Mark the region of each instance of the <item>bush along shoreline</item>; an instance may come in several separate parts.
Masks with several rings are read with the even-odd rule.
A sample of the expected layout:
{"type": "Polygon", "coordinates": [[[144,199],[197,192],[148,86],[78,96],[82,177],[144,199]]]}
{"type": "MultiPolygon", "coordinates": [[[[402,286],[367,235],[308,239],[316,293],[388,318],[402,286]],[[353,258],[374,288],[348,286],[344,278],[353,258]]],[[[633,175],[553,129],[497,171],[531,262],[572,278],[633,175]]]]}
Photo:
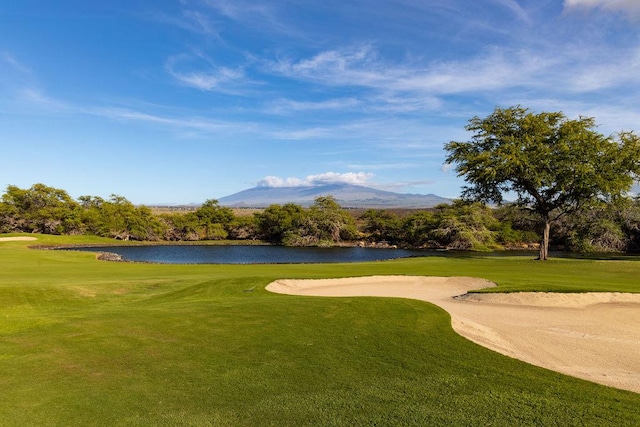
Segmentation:
{"type": "MultiPolygon", "coordinates": [[[[85,195],[75,201],[63,190],[36,183],[31,188],[23,189],[10,185],[0,199],[0,233],[34,233],[58,235],[92,235],[135,244],[150,242],[157,244],[264,244],[294,246],[351,246],[472,251],[513,250],[536,250],[540,244],[541,222],[531,211],[511,205],[492,207],[479,203],[458,201],[428,209],[397,210],[389,209],[350,210],[342,208],[332,196],[318,197],[309,209],[296,204],[273,205],[246,215],[239,215],[231,208],[220,206],[218,201],[211,199],[191,211],[157,212],[146,206],[137,206],[121,196],[113,195],[106,199],[85,195]]],[[[605,204],[565,216],[553,225],[552,249],[574,252],[603,252],[640,253],[640,201],[636,199],[618,203],[605,204]]]]}

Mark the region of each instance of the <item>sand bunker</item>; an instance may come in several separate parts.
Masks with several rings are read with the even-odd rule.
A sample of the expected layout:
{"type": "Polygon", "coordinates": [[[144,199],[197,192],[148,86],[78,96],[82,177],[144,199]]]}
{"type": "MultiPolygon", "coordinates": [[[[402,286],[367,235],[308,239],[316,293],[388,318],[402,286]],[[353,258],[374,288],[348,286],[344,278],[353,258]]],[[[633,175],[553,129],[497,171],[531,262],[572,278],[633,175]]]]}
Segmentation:
{"type": "Polygon", "coordinates": [[[453,330],[476,343],[506,355],[532,364],[594,382],[640,393],[640,294],[600,293],[563,294],[557,293],[466,294],[472,290],[496,285],[483,279],[463,277],[375,276],[355,278],[310,280],[279,280],[268,285],[267,290],[281,294],[342,297],[352,296],[400,297],[427,301],[443,308],[451,314],[453,330]]]}
{"type": "Polygon", "coordinates": [[[30,241],[37,240],[37,238],[35,237],[0,237],[0,242],[5,241],[30,241]]]}

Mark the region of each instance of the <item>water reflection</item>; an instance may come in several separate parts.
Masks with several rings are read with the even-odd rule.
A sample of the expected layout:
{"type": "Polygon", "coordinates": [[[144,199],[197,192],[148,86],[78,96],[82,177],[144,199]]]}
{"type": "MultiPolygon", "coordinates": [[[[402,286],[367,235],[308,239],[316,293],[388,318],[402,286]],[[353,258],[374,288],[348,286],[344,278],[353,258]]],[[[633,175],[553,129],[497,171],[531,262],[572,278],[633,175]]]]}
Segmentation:
{"type": "Polygon", "coordinates": [[[211,245],[147,245],[143,246],[115,246],[74,248],[74,250],[115,253],[130,261],[176,264],[255,264],[278,263],[318,263],[359,262],[385,260],[417,256],[424,256],[427,252],[420,250],[352,247],[346,248],[333,248],[264,246],[253,246],[233,245],[229,246],[211,245]]]}

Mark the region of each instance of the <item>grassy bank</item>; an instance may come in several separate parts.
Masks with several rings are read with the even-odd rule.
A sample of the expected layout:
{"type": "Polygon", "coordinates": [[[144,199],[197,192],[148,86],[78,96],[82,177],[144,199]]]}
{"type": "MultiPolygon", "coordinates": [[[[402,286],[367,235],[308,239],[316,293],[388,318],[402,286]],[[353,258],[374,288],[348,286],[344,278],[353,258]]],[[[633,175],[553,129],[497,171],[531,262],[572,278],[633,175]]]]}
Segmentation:
{"type": "MultiPolygon", "coordinates": [[[[26,247],[35,242],[0,242],[0,389],[0,425],[242,425],[251,426],[316,425],[640,425],[640,395],[605,387],[537,368],[484,349],[458,336],[450,328],[448,314],[435,306],[412,300],[367,298],[308,298],[269,294],[263,287],[276,278],[313,278],[386,274],[479,276],[497,282],[500,290],[639,292],[640,261],[553,260],[545,263],[519,258],[422,258],[359,264],[295,265],[160,265],[98,262],[91,253],[31,250],[26,247]]],[[[100,238],[39,236],[38,244],[100,243],[100,238]]]]}

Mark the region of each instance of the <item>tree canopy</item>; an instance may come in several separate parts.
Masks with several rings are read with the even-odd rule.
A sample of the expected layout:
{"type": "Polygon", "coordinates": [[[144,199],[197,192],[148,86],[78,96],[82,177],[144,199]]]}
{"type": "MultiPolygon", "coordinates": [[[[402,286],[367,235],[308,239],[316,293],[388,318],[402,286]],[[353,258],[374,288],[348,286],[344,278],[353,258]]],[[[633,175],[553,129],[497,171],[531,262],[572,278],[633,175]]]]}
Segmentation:
{"type": "Polygon", "coordinates": [[[473,117],[465,129],[473,134],[469,141],[452,141],[444,146],[448,153],[447,162],[456,165],[457,176],[463,176],[470,185],[463,187],[463,199],[502,203],[507,194],[515,196],[517,204],[533,211],[538,215],[543,226],[540,259],[547,259],[550,224],[564,216],[596,203],[609,202],[626,196],[634,181],[640,174],[640,138],[632,132],[621,132],[607,137],[596,131],[595,119],[591,118],[568,119],[562,112],[544,112],[536,114],[520,106],[497,108],[486,118],[473,117]]]}

